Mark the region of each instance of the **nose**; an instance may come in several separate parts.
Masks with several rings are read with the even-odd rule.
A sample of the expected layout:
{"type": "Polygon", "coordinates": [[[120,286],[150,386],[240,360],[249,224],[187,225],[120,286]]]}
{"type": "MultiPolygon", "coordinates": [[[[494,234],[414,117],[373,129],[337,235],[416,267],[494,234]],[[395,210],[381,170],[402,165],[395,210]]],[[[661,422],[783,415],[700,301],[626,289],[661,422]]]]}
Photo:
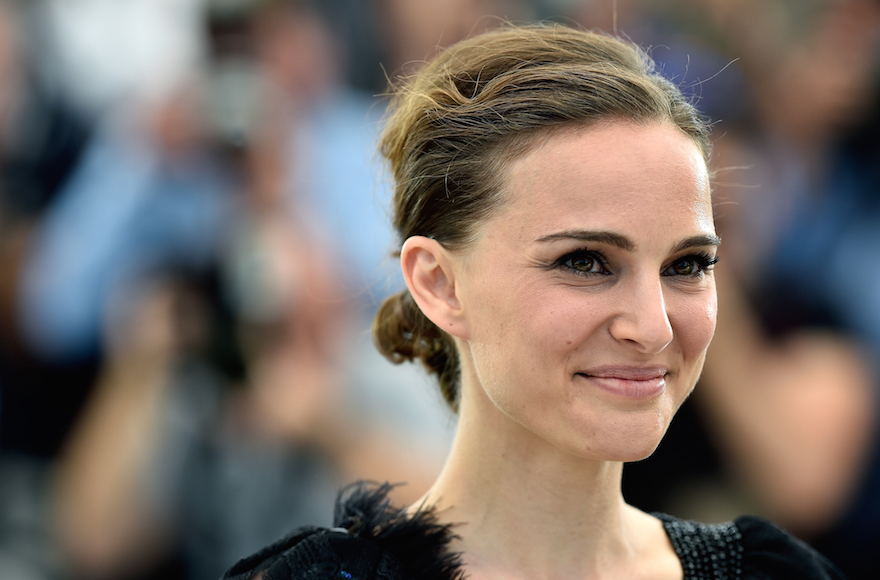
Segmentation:
{"type": "Polygon", "coordinates": [[[630,344],[646,354],[656,354],[664,350],[673,340],[673,331],[668,314],[661,280],[657,278],[638,281],[633,280],[629,289],[625,290],[621,298],[621,308],[610,324],[610,333],[616,340],[630,344]]]}

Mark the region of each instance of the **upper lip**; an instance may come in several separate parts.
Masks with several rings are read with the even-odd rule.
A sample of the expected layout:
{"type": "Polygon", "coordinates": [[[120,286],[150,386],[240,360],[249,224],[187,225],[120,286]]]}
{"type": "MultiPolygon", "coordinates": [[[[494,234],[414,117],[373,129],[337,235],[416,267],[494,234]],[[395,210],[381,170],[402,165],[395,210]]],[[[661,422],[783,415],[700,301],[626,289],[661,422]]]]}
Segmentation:
{"type": "Polygon", "coordinates": [[[654,366],[609,365],[594,368],[578,372],[577,374],[599,378],[606,378],[628,380],[651,380],[665,377],[669,371],[667,367],[658,365],[654,366]]]}

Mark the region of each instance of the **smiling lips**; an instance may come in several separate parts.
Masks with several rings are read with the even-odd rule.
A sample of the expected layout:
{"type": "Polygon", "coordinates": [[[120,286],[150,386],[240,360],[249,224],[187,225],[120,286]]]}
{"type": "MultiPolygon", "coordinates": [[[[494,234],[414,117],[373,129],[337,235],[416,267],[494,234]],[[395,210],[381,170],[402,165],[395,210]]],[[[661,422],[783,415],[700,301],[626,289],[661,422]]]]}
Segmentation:
{"type": "Polygon", "coordinates": [[[604,391],[621,397],[633,399],[642,399],[653,398],[665,391],[668,368],[660,367],[605,366],[576,374],[586,379],[604,391]]]}

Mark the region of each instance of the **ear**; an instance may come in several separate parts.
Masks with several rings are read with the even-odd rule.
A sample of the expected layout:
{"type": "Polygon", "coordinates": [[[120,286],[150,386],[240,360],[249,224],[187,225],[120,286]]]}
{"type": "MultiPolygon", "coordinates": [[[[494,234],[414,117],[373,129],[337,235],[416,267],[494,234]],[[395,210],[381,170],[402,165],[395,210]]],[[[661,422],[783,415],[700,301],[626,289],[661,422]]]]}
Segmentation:
{"type": "Polygon", "coordinates": [[[466,327],[462,314],[462,308],[457,291],[454,266],[454,258],[438,241],[422,236],[413,236],[406,240],[401,250],[401,266],[406,284],[415,301],[425,316],[440,328],[451,335],[464,339],[468,339],[466,327]]]}

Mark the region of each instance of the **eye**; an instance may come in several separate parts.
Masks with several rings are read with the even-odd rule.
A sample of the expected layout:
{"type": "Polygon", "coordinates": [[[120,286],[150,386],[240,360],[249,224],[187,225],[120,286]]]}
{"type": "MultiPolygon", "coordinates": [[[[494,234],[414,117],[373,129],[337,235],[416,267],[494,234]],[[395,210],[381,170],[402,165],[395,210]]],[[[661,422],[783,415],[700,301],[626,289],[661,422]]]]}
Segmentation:
{"type": "Polygon", "coordinates": [[[610,273],[607,268],[607,260],[599,253],[589,250],[582,249],[570,253],[562,257],[557,261],[557,265],[562,268],[570,270],[578,274],[585,275],[608,274],[610,273]]]}
{"type": "Polygon", "coordinates": [[[718,261],[717,256],[713,256],[706,253],[699,253],[678,258],[671,263],[661,274],[665,276],[694,277],[698,277],[710,270],[718,261]]]}

